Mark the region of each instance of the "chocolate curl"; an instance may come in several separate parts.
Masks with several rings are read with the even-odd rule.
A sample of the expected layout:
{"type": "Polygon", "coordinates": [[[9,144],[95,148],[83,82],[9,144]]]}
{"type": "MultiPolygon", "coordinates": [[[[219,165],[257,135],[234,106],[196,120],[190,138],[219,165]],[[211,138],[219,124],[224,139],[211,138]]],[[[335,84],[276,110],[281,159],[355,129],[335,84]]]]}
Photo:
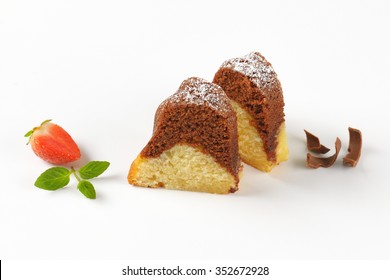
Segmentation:
{"type": "Polygon", "coordinates": [[[321,144],[319,138],[309,132],[305,130],[304,131],[306,135],[307,144],[307,148],[309,151],[321,154],[324,154],[331,150],[321,144]]]}
{"type": "Polygon", "coordinates": [[[349,141],[348,154],[343,158],[343,162],[344,166],[355,167],[357,164],[360,158],[362,147],[362,135],[360,130],[354,128],[348,127],[349,133],[349,141]]]}
{"type": "Polygon", "coordinates": [[[311,168],[313,168],[326,167],[324,168],[330,167],[333,165],[337,158],[340,150],[341,148],[341,142],[339,138],[337,137],[335,144],[335,154],[331,156],[326,158],[316,157],[314,156],[309,153],[307,155],[307,166],[311,168]]]}

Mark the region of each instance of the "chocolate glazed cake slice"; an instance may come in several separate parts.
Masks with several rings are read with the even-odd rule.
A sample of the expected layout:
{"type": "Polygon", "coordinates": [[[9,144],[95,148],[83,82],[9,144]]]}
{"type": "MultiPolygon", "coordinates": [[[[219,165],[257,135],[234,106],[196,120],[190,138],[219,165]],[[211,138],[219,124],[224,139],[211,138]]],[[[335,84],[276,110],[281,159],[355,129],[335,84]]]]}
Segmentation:
{"type": "Polygon", "coordinates": [[[233,107],[237,114],[239,139],[239,152],[241,157],[244,162],[260,170],[268,172],[272,170],[274,166],[288,159],[288,152],[285,128],[284,111],[284,103],[281,85],[271,64],[258,52],[253,52],[245,56],[225,61],[215,75],[213,82],[221,86],[231,101],[233,107]]]}
{"type": "Polygon", "coordinates": [[[199,78],[189,78],[183,82],[177,92],[164,101],[158,108],[155,117],[153,136],[132,164],[128,176],[129,184],[145,187],[175,189],[223,194],[237,191],[241,166],[238,151],[238,136],[236,115],[226,95],[219,86],[199,78]]]}

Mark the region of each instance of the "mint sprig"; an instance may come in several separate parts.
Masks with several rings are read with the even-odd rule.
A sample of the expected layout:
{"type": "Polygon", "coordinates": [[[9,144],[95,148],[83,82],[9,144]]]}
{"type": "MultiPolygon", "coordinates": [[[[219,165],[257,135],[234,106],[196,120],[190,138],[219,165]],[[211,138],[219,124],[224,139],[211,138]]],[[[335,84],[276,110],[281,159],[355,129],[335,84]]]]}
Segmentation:
{"type": "Polygon", "coordinates": [[[110,163],[106,161],[92,161],[90,162],[81,168],[79,170],[80,177],[84,179],[91,179],[99,176],[100,175],[109,167],[110,163]]]}
{"type": "Polygon", "coordinates": [[[89,179],[95,178],[100,175],[109,167],[110,163],[106,161],[92,161],[87,164],[76,171],[72,166],[69,171],[69,169],[62,167],[57,167],[49,168],[38,177],[34,185],[39,188],[52,191],[62,188],[68,185],[70,180],[70,175],[73,174],[78,182],[78,188],[81,193],[86,197],[92,199],[96,199],[96,192],[92,183],[86,180],[89,179]]]}
{"type": "Polygon", "coordinates": [[[79,182],[77,187],[82,194],[88,198],[93,199],[97,198],[96,197],[96,193],[93,185],[89,181],[83,180],[79,182]]]}
{"type": "Polygon", "coordinates": [[[42,189],[49,190],[53,191],[61,188],[66,186],[68,184],[70,180],[70,176],[71,172],[67,169],[63,167],[52,167],[54,168],[50,168],[41,174],[37,179],[35,183],[35,186],[42,189]]]}

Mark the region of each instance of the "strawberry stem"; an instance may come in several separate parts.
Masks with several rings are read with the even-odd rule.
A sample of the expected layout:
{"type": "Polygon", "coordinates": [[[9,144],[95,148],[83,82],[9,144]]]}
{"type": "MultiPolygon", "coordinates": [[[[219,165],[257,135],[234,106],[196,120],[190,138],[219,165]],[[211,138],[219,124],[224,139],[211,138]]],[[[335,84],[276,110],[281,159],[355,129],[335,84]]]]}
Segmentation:
{"type": "Polygon", "coordinates": [[[25,144],[28,145],[30,143],[32,135],[36,128],[33,128],[33,129],[27,132],[24,136],[24,137],[28,137],[28,142],[25,144]]]}
{"type": "Polygon", "coordinates": [[[26,145],[28,145],[30,143],[31,139],[32,136],[35,130],[40,128],[42,125],[51,121],[52,121],[52,119],[48,119],[44,121],[43,121],[39,127],[35,127],[31,130],[27,132],[24,136],[24,137],[28,137],[29,139],[26,145]]]}
{"type": "Polygon", "coordinates": [[[72,172],[79,183],[81,180],[81,179],[78,175],[76,170],[72,167],[71,168],[71,174],[72,172]]]}
{"type": "Polygon", "coordinates": [[[44,121],[41,123],[41,126],[44,124],[52,121],[52,119],[48,119],[44,121]]]}

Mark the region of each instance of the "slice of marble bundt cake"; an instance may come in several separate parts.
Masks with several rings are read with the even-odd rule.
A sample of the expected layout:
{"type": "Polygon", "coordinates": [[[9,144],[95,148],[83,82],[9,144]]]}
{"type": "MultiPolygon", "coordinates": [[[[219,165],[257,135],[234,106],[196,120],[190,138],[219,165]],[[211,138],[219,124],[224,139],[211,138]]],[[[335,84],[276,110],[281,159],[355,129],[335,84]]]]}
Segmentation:
{"type": "Polygon", "coordinates": [[[239,145],[239,152],[241,157],[244,162],[260,170],[268,172],[277,164],[288,159],[288,149],[285,129],[284,110],[284,100],[281,85],[271,64],[258,52],[253,52],[242,57],[230,59],[224,62],[215,75],[213,82],[221,86],[231,101],[233,107],[237,114],[238,123],[239,145]]]}
{"type": "Polygon", "coordinates": [[[177,92],[161,103],[156,112],[153,134],[151,139],[132,164],[128,176],[129,184],[145,187],[175,189],[223,194],[238,191],[239,173],[242,167],[238,153],[238,140],[236,115],[225,93],[219,86],[199,78],[192,77],[183,82],[177,92]]]}

